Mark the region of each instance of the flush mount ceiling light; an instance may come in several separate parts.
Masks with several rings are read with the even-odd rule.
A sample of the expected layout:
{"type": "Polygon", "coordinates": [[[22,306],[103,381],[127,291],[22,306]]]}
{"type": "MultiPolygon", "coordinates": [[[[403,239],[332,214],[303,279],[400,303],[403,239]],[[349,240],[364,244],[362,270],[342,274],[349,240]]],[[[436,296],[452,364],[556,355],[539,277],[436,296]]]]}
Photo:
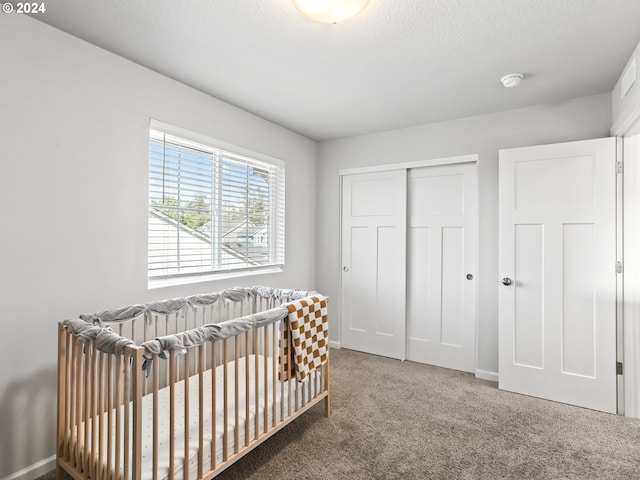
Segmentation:
{"type": "Polygon", "coordinates": [[[500,80],[504,87],[509,88],[511,88],[515,87],[520,84],[521,80],[523,79],[524,75],[520,73],[514,73],[503,76],[500,80]]]}
{"type": "Polygon", "coordinates": [[[329,23],[336,23],[352,17],[361,12],[368,4],[370,0],[293,0],[293,4],[301,13],[315,21],[329,23]]]}

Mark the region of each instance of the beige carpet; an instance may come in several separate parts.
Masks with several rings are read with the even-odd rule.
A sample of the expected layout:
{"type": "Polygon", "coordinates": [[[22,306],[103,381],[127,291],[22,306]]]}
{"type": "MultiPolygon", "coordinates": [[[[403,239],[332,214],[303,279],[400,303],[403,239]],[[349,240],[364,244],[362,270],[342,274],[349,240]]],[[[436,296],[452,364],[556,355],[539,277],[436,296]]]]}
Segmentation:
{"type": "Polygon", "coordinates": [[[402,362],[342,349],[332,351],[332,417],[324,418],[322,406],[315,407],[220,475],[218,479],[346,479],[350,480],[391,479],[640,479],[640,421],[499,391],[494,383],[476,379],[473,375],[411,362],[402,362]]]}

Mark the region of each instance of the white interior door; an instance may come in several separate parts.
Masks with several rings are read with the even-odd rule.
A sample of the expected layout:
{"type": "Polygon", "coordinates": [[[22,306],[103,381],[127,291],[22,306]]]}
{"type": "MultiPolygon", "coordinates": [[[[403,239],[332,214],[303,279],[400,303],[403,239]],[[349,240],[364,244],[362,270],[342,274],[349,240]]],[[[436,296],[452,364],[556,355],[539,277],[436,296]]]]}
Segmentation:
{"type": "Polygon", "coordinates": [[[499,291],[499,388],[612,413],[616,412],[616,208],[615,138],[607,138],[577,142],[504,150],[499,153],[499,268],[501,285],[499,291]]]}
{"type": "Polygon", "coordinates": [[[408,175],[407,320],[407,359],[416,361],[475,373],[476,339],[476,303],[477,185],[475,164],[458,164],[410,169],[408,175]]]}
{"type": "Polygon", "coordinates": [[[345,348],[401,359],[405,359],[405,278],[406,238],[406,170],[379,172],[348,175],[343,175],[342,207],[342,343],[345,348]]]}

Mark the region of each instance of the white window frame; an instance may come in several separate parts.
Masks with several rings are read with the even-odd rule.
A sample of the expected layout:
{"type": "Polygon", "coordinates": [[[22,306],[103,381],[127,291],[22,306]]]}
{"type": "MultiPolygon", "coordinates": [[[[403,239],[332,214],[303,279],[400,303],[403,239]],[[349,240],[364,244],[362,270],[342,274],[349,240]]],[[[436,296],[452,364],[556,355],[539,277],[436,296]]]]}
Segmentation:
{"type": "MultiPolygon", "coordinates": [[[[281,272],[284,266],[285,252],[285,231],[284,227],[285,215],[285,163],[281,160],[235,145],[230,144],[159,121],[151,119],[147,144],[148,186],[148,232],[147,239],[148,263],[147,276],[149,289],[167,286],[194,283],[250,275],[281,272]],[[151,248],[151,231],[152,199],[150,149],[152,134],[164,134],[174,142],[186,147],[217,155],[234,157],[258,165],[263,164],[275,172],[274,178],[270,186],[270,209],[268,230],[271,241],[269,248],[269,263],[262,265],[253,265],[237,267],[213,268],[191,273],[174,272],[152,273],[149,261],[149,252],[151,248]]],[[[220,246],[212,241],[211,264],[216,254],[212,252],[220,246]]],[[[213,198],[211,209],[213,214],[215,198],[213,198]]],[[[216,186],[212,184],[212,189],[216,191],[216,186]]],[[[179,226],[178,230],[184,227],[179,226]]]]}

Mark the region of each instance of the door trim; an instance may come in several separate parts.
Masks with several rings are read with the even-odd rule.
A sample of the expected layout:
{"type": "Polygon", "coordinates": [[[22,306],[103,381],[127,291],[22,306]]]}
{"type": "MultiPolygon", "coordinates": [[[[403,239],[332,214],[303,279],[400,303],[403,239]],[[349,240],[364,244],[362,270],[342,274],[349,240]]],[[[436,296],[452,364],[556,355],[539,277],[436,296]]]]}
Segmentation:
{"type": "Polygon", "coordinates": [[[640,315],[640,249],[636,247],[640,241],[640,223],[636,218],[637,209],[640,203],[640,126],[640,102],[636,102],[630,109],[628,116],[618,118],[609,132],[621,139],[622,147],[622,191],[617,200],[622,203],[622,224],[623,234],[622,238],[623,280],[622,290],[618,291],[618,305],[622,304],[622,329],[623,357],[623,375],[618,377],[618,392],[623,391],[623,400],[618,402],[619,412],[629,417],[640,418],[640,330],[638,323],[640,315]]]}
{"type": "Polygon", "coordinates": [[[640,358],[640,328],[637,323],[640,316],[640,250],[637,246],[640,241],[640,222],[636,219],[637,209],[640,204],[640,166],[638,160],[640,156],[640,132],[633,136],[627,136],[623,138],[624,147],[623,158],[623,223],[624,234],[623,241],[623,271],[624,283],[622,292],[618,292],[620,305],[620,296],[623,296],[623,358],[624,356],[622,382],[623,386],[617,388],[623,391],[623,410],[619,412],[631,417],[640,418],[640,367],[638,363],[640,358]]]}
{"type": "MultiPolygon", "coordinates": [[[[624,253],[623,249],[624,235],[624,225],[623,221],[624,213],[623,193],[624,185],[624,181],[622,170],[618,170],[618,164],[624,168],[623,143],[623,139],[619,137],[615,137],[616,159],[616,262],[623,266],[623,273],[616,276],[616,362],[624,364],[625,351],[624,338],[624,253]]],[[[617,404],[617,414],[621,415],[625,414],[625,375],[616,375],[616,382],[617,404]]]]}
{"type": "Polygon", "coordinates": [[[376,172],[392,170],[408,170],[413,168],[448,165],[463,163],[477,163],[479,160],[479,154],[468,154],[470,155],[465,155],[432,159],[411,162],[407,162],[355,168],[339,170],[339,176],[341,177],[345,175],[376,172]]]}

